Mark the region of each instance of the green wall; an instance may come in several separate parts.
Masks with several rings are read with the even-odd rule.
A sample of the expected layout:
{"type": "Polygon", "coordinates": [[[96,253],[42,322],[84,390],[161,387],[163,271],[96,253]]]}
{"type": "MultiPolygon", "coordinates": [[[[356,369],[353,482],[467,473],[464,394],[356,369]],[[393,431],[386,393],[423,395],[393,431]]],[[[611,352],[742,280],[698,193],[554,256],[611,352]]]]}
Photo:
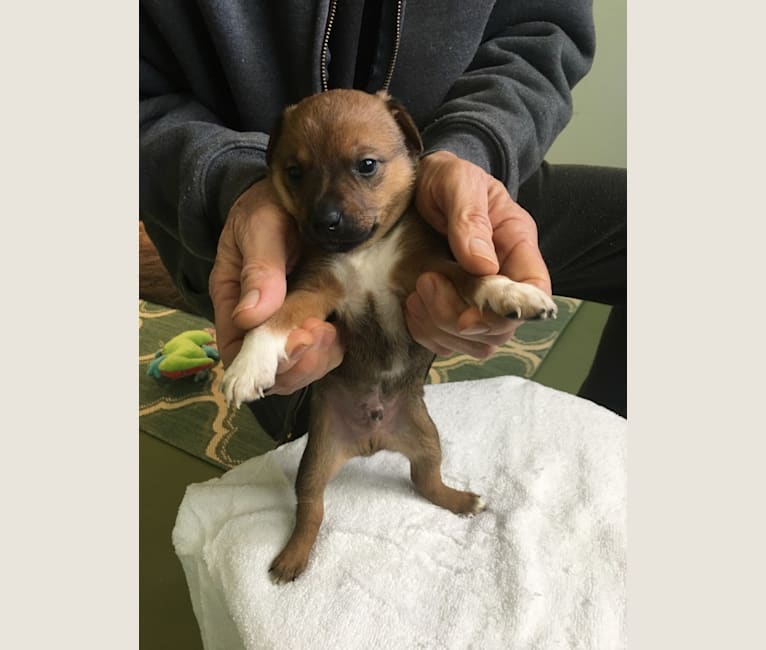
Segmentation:
{"type": "Polygon", "coordinates": [[[626,0],[594,0],[594,11],[597,40],[596,56],[592,70],[576,87],[573,94],[574,112],[572,120],[556,141],[546,157],[549,162],[562,163],[576,163],[626,167],[626,0]]]}

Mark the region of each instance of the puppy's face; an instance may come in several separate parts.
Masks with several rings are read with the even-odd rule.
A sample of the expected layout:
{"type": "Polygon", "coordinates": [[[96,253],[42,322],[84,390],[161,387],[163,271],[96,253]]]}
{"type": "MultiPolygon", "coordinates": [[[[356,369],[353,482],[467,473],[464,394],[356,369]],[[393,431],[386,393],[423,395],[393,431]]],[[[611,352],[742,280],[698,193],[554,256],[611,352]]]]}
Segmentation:
{"type": "Polygon", "coordinates": [[[334,90],[310,97],[287,109],[271,136],[267,158],[273,183],[285,207],[296,219],[305,241],[331,252],[346,251],[378,240],[396,221],[408,205],[414,184],[417,158],[422,151],[422,142],[413,121],[403,108],[383,93],[374,95],[352,90],[334,90]]]}

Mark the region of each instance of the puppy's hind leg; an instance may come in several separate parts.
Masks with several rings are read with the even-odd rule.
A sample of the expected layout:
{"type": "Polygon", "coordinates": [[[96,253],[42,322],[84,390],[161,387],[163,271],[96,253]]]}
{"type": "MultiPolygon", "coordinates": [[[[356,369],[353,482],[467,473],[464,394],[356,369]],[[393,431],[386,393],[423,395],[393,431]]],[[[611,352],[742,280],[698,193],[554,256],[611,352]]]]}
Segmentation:
{"type": "Polygon", "coordinates": [[[454,489],[444,484],[441,474],[441,465],[442,457],[438,431],[427,411],[422,398],[414,396],[409,405],[405,427],[391,438],[387,448],[402,453],[410,460],[412,481],[420,493],[430,501],[457,514],[474,515],[486,509],[486,504],[480,496],[471,492],[454,489]]]}
{"type": "MultiPolygon", "coordinates": [[[[272,563],[269,570],[273,583],[282,584],[295,580],[304,570],[307,564],[324,516],[324,489],[351,455],[338,441],[338,436],[329,435],[329,418],[321,412],[312,416],[306,449],[302,457],[297,475],[295,488],[297,501],[296,520],[292,534],[286,545],[272,563]]],[[[312,407],[316,407],[316,399],[312,407]]]]}

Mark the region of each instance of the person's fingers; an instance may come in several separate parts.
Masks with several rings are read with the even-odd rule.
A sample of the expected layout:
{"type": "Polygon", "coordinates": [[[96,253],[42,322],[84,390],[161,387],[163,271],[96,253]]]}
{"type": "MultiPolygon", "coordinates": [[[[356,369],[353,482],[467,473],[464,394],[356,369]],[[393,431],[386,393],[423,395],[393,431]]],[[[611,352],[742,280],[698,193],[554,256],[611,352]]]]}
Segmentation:
{"type": "Polygon", "coordinates": [[[549,296],[552,295],[552,285],[549,273],[541,252],[537,246],[530,241],[526,240],[518,243],[510,251],[501,268],[501,273],[515,281],[531,284],[546,292],[549,296]]]}
{"type": "Polygon", "coordinates": [[[410,334],[415,341],[435,354],[439,356],[448,356],[453,351],[435,344],[433,339],[440,332],[434,324],[421,298],[416,291],[407,296],[404,307],[405,317],[406,324],[410,334]]]}
{"type": "Polygon", "coordinates": [[[517,203],[510,198],[505,187],[498,182],[493,182],[490,188],[489,204],[489,213],[493,226],[493,241],[501,264],[500,273],[518,282],[525,282],[536,286],[551,295],[551,281],[548,269],[538,245],[537,227],[532,216],[517,203]]]}
{"type": "Polygon", "coordinates": [[[317,344],[317,338],[315,334],[303,328],[299,328],[292,331],[289,335],[285,344],[286,359],[281,359],[278,364],[277,371],[277,375],[287,372],[295,366],[309,348],[317,344]]]}
{"type": "Polygon", "coordinates": [[[316,319],[309,319],[300,330],[295,330],[288,339],[288,359],[280,363],[275,384],[267,393],[271,394],[289,395],[321,378],[340,364],[343,358],[343,350],[334,327],[330,324],[316,319]]]}
{"type": "Polygon", "coordinates": [[[421,161],[422,173],[416,196],[416,204],[423,217],[434,227],[447,236],[450,247],[458,263],[469,272],[479,275],[496,273],[499,266],[493,243],[493,231],[488,212],[488,183],[491,177],[479,167],[448,152],[435,152],[421,161]]]}
{"type": "Polygon", "coordinates": [[[477,357],[483,357],[490,352],[486,346],[494,348],[506,344],[524,321],[510,320],[486,311],[482,313],[475,307],[469,307],[460,313],[454,325],[452,320],[448,321],[445,329],[441,329],[434,321],[432,316],[420,295],[415,292],[409,296],[405,304],[408,329],[416,341],[436,354],[445,356],[458,351],[477,357]]]}
{"type": "Polygon", "coordinates": [[[510,340],[518,328],[524,321],[509,319],[488,310],[480,310],[473,306],[464,310],[460,315],[457,321],[457,330],[459,335],[464,338],[469,338],[481,342],[500,346],[510,340]]]}
{"type": "Polygon", "coordinates": [[[405,313],[408,329],[416,341],[439,356],[444,356],[458,352],[478,358],[484,358],[509,341],[522,322],[505,318],[487,310],[482,311],[473,306],[467,306],[447,278],[435,273],[425,273],[418,278],[416,289],[405,301],[405,313]]]}
{"type": "Polygon", "coordinates": [[[496,273],[499,266],[493,243],[493,232],[488,213],[486,188],[474,183],[453,186],[453,195],[448,201],[447,236],[450,248],[458,263],[467,271],[476,275],[484,275],[496,273]]]}
{"type": "Polygon", "coordinates": [[[214,310],[214,317],[218,347],[223,364],[226,368],[233,361],[241,346],[247,328],[238,326],[232,319],[232,314],[241,299],[241,280],[242,258],[235,237],[232,219],[225,224],[219,240],[217,255],[209,279],[209,291],[214,310]]]}
{"type": "Polygon", "coordinates": [[[318,379],[339,366],[343,360],[344,350],[342,342],[334,325],[318,319],[308,319],[304,326],[314,335],[317,342],[313,349],[316,353],[322,357],[324,365],[321,374],[317,374],[314,380],[318,379]]]}
{"type": "Polygon", "coordinates": [[[483,358],[494,352],[494,346],[474,339],[461,336],[457,331],[459,315],[466,309],[466,304],[459,296],[450,282],[441,275],[434,273],[422,274],[416,284],[416,291],[409,296],[405,304],[407,324],[411,334],[416,341],[439,356],[446,356],[456,351],[478,358],[483,358]]]}
{"type": "Polygon", "coordinates": [[[288,261],[292,255],[297,236],[292,219],[276,205],[263,202],[249,217],[237,219],[232,229],[241,258],[240,285],[240,298],[232,313],[232,319],[241,329],[251,329],[260,324],[273,314],[284,301],[286,290],[286,276],[288,261]]]}
{"type": "Polygon", "coordinates": [[[436,327],[422,299],[418,293],[414,292],[407,298],[405,314],[407,325],[411,335],[418,343],[438,356],[448,356],[456,352],[466,354],[476,358],[485,358],[490,355],[496,350],[496,346],[451,334],[436,327]]]}
{"type": "Polygon", "coordinates": [[[453,351],[435,343],[434,336],[439,333],[429,318],[420,298],[417,293],[412,293],[407,299],[405,303],[405,319],[408,330],[413,339],[419,344],[433,353],[438,356],[449,356],[453,351]]]}
{"type": "Polygon", "coordinates": [[[452,283],[445,277],[437,273],[423,273],[416,282],[416,291],[421,298],[429,316],[437,328],[454,335],[473,337],[484,334],[495,336],[511,335],[518,327],[520,321],[509,319],[494,313],[487,309],[481,310],[474,306],[470,306],[460,297],[452,283]]]}
{"type": "Polygon", "coordinates": [[[416,292],[420,297],[430,319],[438,330],[442,330],[454,334],[458,334],[458,327],[457,322],[460,315],[467,307],[466,303],[459,295],[450,281],[439,273],[428,272],[420,275],[416,282],[416,292]]]}
{"type": "Polygon", "coordinates": [[[228,366],[240,349],[245,332],[262,323],[283,303],[286,289],[285,272],[294,262],[298,252],[298,242],[293,221],[276,202],[272,185],[266,180],[256,183],[240,196],[230,210],[219,239],[216,258],[209,279],[209,291],[213,305],[218,344],[224,366],[228,366]]]}
{"type": "Polygon", "coordinates": [[[316,318],[308,318],[301,327],[291,331],[285,344],[285,350],[287,358],[279,361],[277,372],[279,374],[292,369],[310,347],[323,347],[323,341],[328,337],[335,338],[335,327],[331,324],[316,318]]]}
{"type": "Polygon", "coordinates": [[[473,358],[480,359],[485,359],[494,354],[497,350],[498,346],[484,343],[444,333],[440,333],[437,337],[435,342],[442,347],[449,350],[453,353],[464,354],[473,358]]]}
{"type": "Polygon", "coordinates": [[[243,273],[235,257],[219,253],[209,279],[209,290],[214,309],[216,331],[220,354],[226,367],[233,360],[240,348],[245,332],[259,325],[271,315],[283,303],[286,290],[284,271],[280,272],[277,268],[256,263],[251,265],[249,271],[249,294],[243,299],[251,304],[250,308],[237,307],[243,303],[241,280],[243,273]],[[261,299],[255,300],[259,294],[261,299]]]}

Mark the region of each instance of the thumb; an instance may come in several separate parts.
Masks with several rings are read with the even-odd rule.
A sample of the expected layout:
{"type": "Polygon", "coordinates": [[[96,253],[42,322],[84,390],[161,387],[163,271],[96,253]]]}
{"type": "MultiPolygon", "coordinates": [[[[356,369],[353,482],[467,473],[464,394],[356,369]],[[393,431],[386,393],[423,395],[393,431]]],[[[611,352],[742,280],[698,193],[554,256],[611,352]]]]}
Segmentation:
{"type": "Polygon", "coordinates": [[[283,304],[286,293],[286,281],[284,264],[276,264],[264,259],[253,258],[251,262],[244,262],[241,277],[241,292],[240,299],[232,313],[232,320],[240,328],[246,330],[252,329],[266,320],[283,304]]]}
{"type": "Polygon", "coordinates": [[[247,224],[235,230],[236,244],[241,254],[240,291],[239,300],[233,310],[232,319],[235,325],[245,330],[251,329],[269,318],[283,304],[286,293],[286,270],[296,245],[296,234],[290,217],[275,205],[261,205],[257,214],[250,217],[247,224]]]}
{"type": "Polygon", "coordinates": [[[488,174],[481,168],[446,151],[437,151],[421,160],[418,190],[416,194],[416,205],[421,215],[439,232],[446,233],[451,250],[457,261],[465,270],[476,275],[484,275],[498,273],[499,265],[493,242],[493,228],[489,217],[488,174]]]}
{"type": "Polygon", "coordinates": [[[447,235],[450,248],[458,263],[467,271],[476,275],[485,275],[498,273],[499,264],[492,238],[493,230],[489,216],[486,190],[467,194],[463,193],[457,196],[448,216],[447,235]]]}

